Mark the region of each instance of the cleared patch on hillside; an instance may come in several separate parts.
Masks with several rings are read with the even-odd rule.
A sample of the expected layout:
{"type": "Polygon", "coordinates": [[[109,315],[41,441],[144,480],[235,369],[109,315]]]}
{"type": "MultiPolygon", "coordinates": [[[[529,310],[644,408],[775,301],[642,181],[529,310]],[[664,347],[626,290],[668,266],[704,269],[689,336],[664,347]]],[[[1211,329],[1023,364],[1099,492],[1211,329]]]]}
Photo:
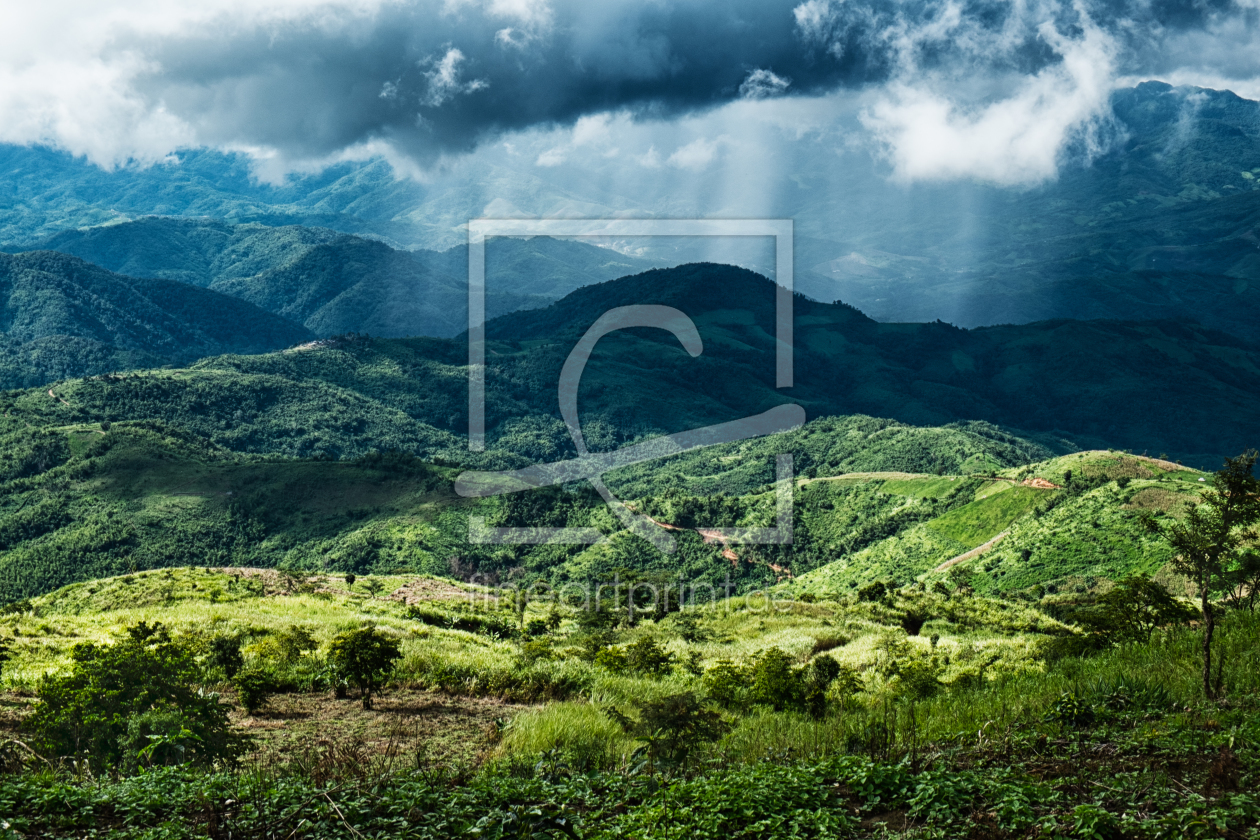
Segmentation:
{"type": "Polygon", "coordinates": [[[1032,508],[1047,492],[1035,488],[1020,486],[1005,492],[990,495],[951,511],[928,523],[927,527],[950,539],[969,547],[974,547],[991,539],[1032,508]]]}
{"type": "Polygon", "coordinates": [[[915,498],[942,498],[957,490],[965,478],[950,476],[928,477],[911,479],[889,480],[884,482],[881,489],[887,493],[915,498]]]}
{"type": "Polygon", "coordinates": [[[483,697],[455,697],[404,687],[388,691],[374,699],[374,710],[364,711],[355,696],[337,700],[330,693],[273,695],[264,708],[251,717],[238,708],[231,713],[232,722],[256,740],[251,758],[262,763],[298,764],[314,768],[332,776],[365,773],[391,766],[401,770],[440,764],[466,766],[478,763],[498,741],[500,730],[515,714],[528,707],[483,697]]]}

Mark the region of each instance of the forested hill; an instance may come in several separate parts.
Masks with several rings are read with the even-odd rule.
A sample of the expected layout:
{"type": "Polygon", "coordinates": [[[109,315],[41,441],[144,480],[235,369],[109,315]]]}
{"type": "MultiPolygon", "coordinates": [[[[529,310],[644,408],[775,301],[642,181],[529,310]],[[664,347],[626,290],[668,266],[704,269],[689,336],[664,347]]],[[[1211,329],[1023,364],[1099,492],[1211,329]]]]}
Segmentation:
{"type": "MultiPolygon", "coordinates": [[[[1035,436],[1057,449],[1121,447],[1208,468],[1254,444],[1260,424],[1260,351],[1232,336],[1177,322],[1056,322],[964,330],[944,324],[881,324],[844,305],[795,299],[795,386],[774,388],[774,285],[764,277],[728,266],[693,264],[584,287],[545,309],[509,314],[489,323],[486,414],[490,445],[538,462],[574,452],[558,413],[557,386],[560,369],[575,341],[598,316],[614,306],[644,303],[675,305],[693,318],[704,344],[703,354],[692,359],[666,331],[639,329],[607,336],[598,344],[583,376],[579,407],[588,442],[605,450],[646,435],[686,430],[749,416],[791,399],[803,403],[809,417],[863,414],[925,426],[978,419],[1035,436]]],[[[197,431],[234,451],[345,458],[384,448],[431,455],[440,438],[452,447],[467,432],[466,345],[458,339],[355,339],[298,352],[206,359],[185,370],[60,383],[55,401],[42,390],[4,397],[8,409],[49,423],[158,419],[197,431]]]]}
{"type": "MultiPolygon", "coordinates": [[[[937,424],[960,419],[983,420],[1011,428],[1070,437],[1079,443],[1169,454],[1208,467],[1254,443],[1254,430],[1260,427],[1260,347],[1187,322],[1055,321],[964,330],[941,323],[885,325],[845,305],[795,298],[795,388],[774,390],[774,286],[768,279],[742,269],[705,263],[646,273],[579,290],[543,310],[507,315],[487,325],[488,336],[530,351],[528,367],[492,357],[489,373],[531,382],[555,381],[571,345],[604,310],[631,302],[672,305],[693,316],[706,347],[703,355],[691,360],[672,335],[662,330],[637,330],[603,338],[588,366],[582,401],[583,416],[621,417],[623,423],[689,428],[715,416],[730,420],[788,397],[803,402],[811,415],[863,413],[919,424],[937,424]]],[[[553,387],[547,395],[551,411],[556,405],[553,387]]]]}
{"type": "MultiPolygon", "coordinates": [[[[320,228],[229,223],[206,219],[151,217],[132,222],[61,232],[29,246],[72,254],[110,270],[134,276],[165,278],[208,288],[244,300],[304,326],[321,336],[355,332],[387,337],[453,336],[467,327],[467,249],[400,251],[381,242],[320,228]]],[[[489,241],[486,253],[487,311],[491,316],[546,304],[581,286],[641,271],[653,263],[587,244],[539,237],[530,239],[498,238],[489,241]]]]}
{"type": "Polygon", "coordinates": [[[175,362],[187,362],[203,356],[225,353],[258,353],[294,345],[314,337],[307,330],[244,301],[170,280],[140,279],[115,274],[71,256],[49,252],[34,252],[12,256],[0,253],[0,383],[7,387],[42,383],[57,376],[76,375],[175,362]]]}

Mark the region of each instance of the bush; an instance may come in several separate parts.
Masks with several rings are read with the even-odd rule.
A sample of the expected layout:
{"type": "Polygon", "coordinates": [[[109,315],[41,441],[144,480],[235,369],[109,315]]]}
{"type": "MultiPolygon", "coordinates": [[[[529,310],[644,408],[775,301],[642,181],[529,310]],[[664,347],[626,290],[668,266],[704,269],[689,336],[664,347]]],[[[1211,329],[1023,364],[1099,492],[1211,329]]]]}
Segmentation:
{"type": "Polygon", "coordinates": [[[244,665],[244,660],[240,650],[241,644],[239,637],[221,636],[213,639],[210,643],[211,652],[208,660],[208,664],[223,671],[228,680],[233,679],[244,665]]]}
{"type": "Polygon", "coordinates": [[[130,717],[125,735],[120,740],[123,769],[130,771],[157,766],[168,766],[186,763],[196,752],[201,740],[194,730],[192,724],[181,711],[170,709],[154,709],[130,717]]]}
{"type": "Polygon", "coordinates": [[[258,668],[251,668],[237,673],[232,682],[237,691],[238,698],[243,708],[248,714],[253,715],[264,705],[271,694],[275,693],[277,688],[275,679],[269,670],[258,668]]]}
{"type": "Polygon", "coordinates": [[[631,736],[647,742],[647,753],[654,762],[677,766],[685,766],[696,747],[717,740],[730,729],[718,713],[705,707],[702,699],[691,691],[637,704],[640,714],[639,720],[635,721],[613,708],[608,713],[631,736]]]}
{"type": "Polygon", "coordinates": [[[724,707],[733,708],[741,703],[747,689],[748,669],[728,660],[720,660],[704,671],[702,682],[709,697],[724,707]]]}
{"type": "Polygon", "coordinates": [[[312,635],[307,629],[292,625],[285,630],[274,633],[269,641],[273,643],[276,657],[285,664],[297,662],[305,652],[314,650],[319,646],[312,635]]]}
{"type": "Polygon", "coordinates": [[[858,591],[858,600],[864,602],[878,602],[883,600],[890,592],[888,584],[882,581],[874,581],[862,587],[858,591]]]}
{"type": "Polygon", "coordinates": [[[184,647],[173,642],[163,626],[141,623],[128,629],[128,637],[111,645],[79,644],[72,647],[70,673],[43,679],[38,689],[39,704],[24,724],[35,734],[35,741],[45,753],[55,756],[87,756],[106,767],[117,766],[136,740],[127,738],[135,719],[150,715],[135,725],[137,733],[150,734],[160,719],[168,722],[174,713],[180,717],[180,730],[189,733],[181,739],[183,760],[204,765],[220,759],[234,759],[243,744],[228,730],[228,707],[220,702],[218,695],[201,691],[194,687],[200,671],[193,657],[184,647]]]}
{"type": "Polygon", "coordinates": [[[629,671],[640,675],[657,677],[668,675],[673,670],[673,657],[653,639],[646,637],[623,647],[603,646],[612,636],[598,633],[588,637],[595,646],[593,661],[598,665],[612,671],[629,671]]]}
{"type": "MultiPolygon", "coordinates": [[[[453,629],[485,635],[497,638],[510,638],[517,635],[517,630],[513,623],[505,617],[489,613],[467,612],[450,613],[416,605],[412,605],[405,611],[404,616],[408,619],[418,621],[431,626],[453,629]]],[[[544,625],[543,632],[547,631],[544,625]]]]}
{"type": "Polygon", "coordinates": [[[820,656],[807,666],[797,667],[790,656],[778,648],[772,648],[758,653],[748,665],[739,665],[726,660],[720,661],[705,671],[702,680],[709,697],[725,707],[734,708],[750,704],[768,706],[777,711],[793,710],[820,716],[825,713],[827,689],[839,680],[848,691],[860,690],[860,681],[855,672],[826,655],[820,656]]]}
{"type": "Polygon", "coordinates": [[[380,688],[388,678],[401,654],[399,642],[371,626],[338,634],[331,642],[329,654],[330,664],[348,680],[359,688],[363,708],[370,710],[372,706],[372,693],[380,688]]]}
{"type": "Polygon", "coordinates": [[[625,647],[626,662],[631,671],[650,676],[663,676],[671,673],[673,665],[673,657],[653,639],[646,637],[625,647]]]}
{"type": "Polygon", "coordinates": [[[777,711],[789,709],[803,709],[806,704],[806,684],[801,669],[794,667],[792,658],[778,647],[758,652],[749,670],[750,684],[750,700],[755,704],[771,706],[777,711]]]}

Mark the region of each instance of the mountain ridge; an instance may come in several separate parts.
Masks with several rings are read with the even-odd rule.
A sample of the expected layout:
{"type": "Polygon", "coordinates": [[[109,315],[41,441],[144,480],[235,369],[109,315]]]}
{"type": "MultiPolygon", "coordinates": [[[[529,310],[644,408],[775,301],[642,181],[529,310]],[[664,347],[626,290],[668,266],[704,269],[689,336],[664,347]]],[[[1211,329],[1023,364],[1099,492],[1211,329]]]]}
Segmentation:
{"type": "MultiPolygon", "coordinates": [[[[557,392],[560,371],[574,342],[602,313],[617,305],[675,304],[694,320],[705,350],[693,359],[663,330],[629,329],[602,338],[589,359],[578,398],[586,436],[606,448],[657,435],[738,419],[791,400],[803,404],[809,417],[862,414],[926,426],[979,419],[1032,436],[1070,440],[1072,448],[1121,448],[1160,453],[1206,468],[1252,445],[1252,430],[1260,426],[1260,348],[1227,334],[1179,322],[1056,321],[965,330],[941,323],[885,325],[846,305],[795,298],[795,386],[775,388],[774,283],[745,269],[695,263],[584,287],[545,308],[510,314],[487,323],[486,418],[490,444],[536,458],[571,457],[572,444],[559,415],[557,392]]],[[[149,418],[190,425],[234,448],[302,454],[284,442],[290,409],[316,412],[325,388],[382,414],[375,444],[346,417],[329,416],[295,436],[335,457],[353,457],[377,446],[409,448],[400,423],[420,423],[447,436],[463,436],[467,429],[467,345],[457,339],[344,339],[297,353],[209,357],[179,372],[114,382],[75,380],[59,386],[74,407],[52,404],[40,393],[14,396],[16,403],[63,422],[149,418]],[[250,412],[236,416],[255,402],[273,407],[257,415],[257,438],[250,412]],[[196,389],[208,389],[195,413],[187,405],[196,389]]]]}
{"type": "MultiPolygon", "coordinates": [[[[94,364],[104,364],[106,370],[116,370],[119,363],[136,365],[191,361],[199,357],[225,352],[266,352],[312,339],[311,332],[243,301],[175,281],[132,278],[110,272],[74,257],[54,252],[31,252],[17,255],[0,254],[0,329],[9,359],[20,360],[58,352],[57,343],[64,338],[66,346],[62,363],[50,359],[35,365],[83,373],[104,371],[91,369],[94,364]]],[[[32,371],[15,360],[5,371],[8,382],[28,380],[32,371]]]]}

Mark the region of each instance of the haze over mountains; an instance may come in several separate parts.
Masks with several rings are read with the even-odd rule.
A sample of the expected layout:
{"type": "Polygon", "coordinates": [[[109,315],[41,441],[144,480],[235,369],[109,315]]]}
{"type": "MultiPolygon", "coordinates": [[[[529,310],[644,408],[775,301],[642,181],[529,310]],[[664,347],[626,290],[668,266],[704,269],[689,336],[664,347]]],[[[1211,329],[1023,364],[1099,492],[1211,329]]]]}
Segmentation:
{"type": "MultiPolygon", "coordinates": [[[[819,300],[845,300],[880,321],[942,320],[962,326],[1026,322],[1060,317],[1135,319],[1185,317],[1254,341],[1260,333],[1260,239],[1260,105],[1230,93],[1149,82],[1112,94],[1113,119],[1099,130],[1100,153],[1069,150],[1057,180],[1031,188],[1004,188],[964,182],[899,184],[867,149],[843,151],[843,165],[817,167],[821,147],[808,142],[775,165],[788,167],[790,188],[757,197],[726,183],[724,203],[712,204],[717,185],[709,177],[683,170],[664,178],[609,182],[559,166],[542,174],[530,161],[492,150],[450,166],[427,183],[396,179],[383,160],[339,163],[315,175],[293,175],[279,187],[253,180],[245,158],[200,149],[181,154],[179,162],[106,171],[45,149],[0,146],[0,170],[11,174],[0,185],[0,241],[13,248],[59,247],[46,237],[63,230],[152,214],[209,216],[234,222],[311,225],[379,237],[404,248],[456,248],[464,242],[463,222],[476,217],[736,216],[789,217],[796,219],[796,288],[819,300]]],[[[666,239],[613,243],[661,264],[703,260],[738,263],[771,274],[772,254],[767,248],[666,239]]],[[[152,232],[134,229],[105,245],[57,244],[123,273],[183,270],[184,266],[155,264],[141,253],[152,247],[152,232]]],[[[215,270],[191,269],[190,277],[221,276],[215,270]]]]}
{"type": "MultiPolygon", "coordinates": [[[[178,280],[247,301],[325,336],[355,331],[389,337],[454,335],[467,329],[467,249],[399,251],[381,242],[319,228],[296,226],[235,225],[207,219],[147,218],[135,222],[62,232],[34,244],[31,248],[69,253],[122,274],[178,280]]],[[[487,315],[541,306],[583,285],[645,270],[651,262],[579,242],[564,242],[544,237],[530,240],[493,239],[486,251],[487,315]]]]}

